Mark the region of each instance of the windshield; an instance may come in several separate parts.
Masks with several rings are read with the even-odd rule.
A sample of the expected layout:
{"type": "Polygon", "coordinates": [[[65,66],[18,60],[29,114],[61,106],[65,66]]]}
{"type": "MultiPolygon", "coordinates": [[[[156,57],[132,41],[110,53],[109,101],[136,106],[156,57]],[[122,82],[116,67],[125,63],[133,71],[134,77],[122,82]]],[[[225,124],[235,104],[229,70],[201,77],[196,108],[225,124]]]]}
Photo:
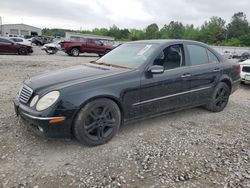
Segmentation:
{"type": "Polygon", "coordinates": [[[120,46],[116,48],[107,54],[96,61],[98,63],[105,64],[109,64],[116,65],[122,67],[133,68],[137,68],[144,64],[153,53],[159,45],[155,44],[133,43],[128,43],[120,46]]]}

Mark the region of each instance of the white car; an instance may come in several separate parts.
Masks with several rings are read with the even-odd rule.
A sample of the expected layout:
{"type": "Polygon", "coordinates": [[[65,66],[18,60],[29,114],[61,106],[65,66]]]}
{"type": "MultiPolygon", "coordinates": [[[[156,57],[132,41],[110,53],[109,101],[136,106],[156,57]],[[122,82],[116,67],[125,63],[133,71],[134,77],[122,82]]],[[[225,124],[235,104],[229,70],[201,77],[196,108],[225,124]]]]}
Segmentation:
{"type": "Polygon", "coordinates": [[[250,83],[250,59],[244,61],[240,63],[239,63],[241,67],[241,72],[240,77],[241,75],[241,81],[245,83],[250,83]]]}
{"type": "Polygon", "coordinates": [[[27,46],[31,46],[31,42],[23,38],[19,37],[9,37],[9,39],[17,43],[22,44],[27,46]]]}

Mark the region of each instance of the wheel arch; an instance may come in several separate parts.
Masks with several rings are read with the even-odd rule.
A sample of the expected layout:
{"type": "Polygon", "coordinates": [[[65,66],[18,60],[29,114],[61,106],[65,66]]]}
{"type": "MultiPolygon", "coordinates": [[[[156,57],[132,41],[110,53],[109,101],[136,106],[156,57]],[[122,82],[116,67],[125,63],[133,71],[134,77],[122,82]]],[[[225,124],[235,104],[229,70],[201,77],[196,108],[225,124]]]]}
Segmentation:
{"type": "Polygon", "coordinates": [[[81,53],[80,46],[73,46],[71,47],[70,47],[69,51],[70,51],[75,48],[77,48],[81,53]]]}
{"type": "Polygon", "coordinates": [[[219,82],[223,82],[228,85],[228,86],[230,90],[231,93],[232,87],[232,81],[230,77],[226,75],[224,75],[220,78],[219,82]]]}
{"type": "Polygon", "coordinates": [[[71,125],[71,132],[73,136],[73,129],[75,121],[76,118],[82,108],[87,104],[92,101],[99,99],[109,99],[116,103],[120,110],[121,116],[121,126],[124,122],[124,107],[121,102],[117,97],[110,95],[97,95],[99,96],[95,96],[88,99],[81,103],[81,105],[80,105],[78,110],[76,112],[73,117],[73,123],[71,125]]]}

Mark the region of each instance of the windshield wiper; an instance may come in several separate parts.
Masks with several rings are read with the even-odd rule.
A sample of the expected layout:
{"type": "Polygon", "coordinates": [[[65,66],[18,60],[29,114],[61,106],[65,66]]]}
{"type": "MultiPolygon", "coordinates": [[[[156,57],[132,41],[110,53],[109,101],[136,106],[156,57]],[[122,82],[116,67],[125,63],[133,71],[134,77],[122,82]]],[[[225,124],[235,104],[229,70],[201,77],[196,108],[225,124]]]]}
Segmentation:
{"type": "Polygon", "coordinates": [[[89,62],[91,63],[100,65],[104,65],[109,66],[111,65],[103,62],[91,61],[89,62]]]}

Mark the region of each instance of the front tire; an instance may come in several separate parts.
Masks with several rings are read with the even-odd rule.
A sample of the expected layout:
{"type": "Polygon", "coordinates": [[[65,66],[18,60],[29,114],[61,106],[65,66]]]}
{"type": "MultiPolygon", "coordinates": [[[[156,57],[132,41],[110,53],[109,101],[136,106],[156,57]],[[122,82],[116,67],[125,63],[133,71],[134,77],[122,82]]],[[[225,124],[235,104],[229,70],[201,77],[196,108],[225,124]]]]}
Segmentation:
{"type": "Polygon", "coordinates": [[[216,87],[209,102],[206,106],[206,108],[210,111],[215,112],[219,112],[223,110],[226,106],[228,102],[230,94],[230,90],[229,86],[225,83],[224,82],[220,82],[216,87]]]}
{"type": "Polygon", "coordinates": [[[76,138],[80,143],[90,146],[94,146],[103,144],[109,141],[115,136],[119,129],[121,122],[121,113],[119,108],[117,104],[113,101],[109,99],[104,98],[102,99],[97,99],[86,104],[80,111],[76,118],[75,123],[73,129],[74,134],[76,138]]]}
{"type": "Polygon", "coordinates": [[[18,49],[18,54],[21,55],[27,55],[28,53],[28,52],[27,48],[22,47],[18,49]]]}
{"type": "Polygon", "coordinates": [[[72,48],[70,52],[71,56],[77,57],[78,55],[79,57],[80,52],[81,51],[77,48],[72,48]]]}

